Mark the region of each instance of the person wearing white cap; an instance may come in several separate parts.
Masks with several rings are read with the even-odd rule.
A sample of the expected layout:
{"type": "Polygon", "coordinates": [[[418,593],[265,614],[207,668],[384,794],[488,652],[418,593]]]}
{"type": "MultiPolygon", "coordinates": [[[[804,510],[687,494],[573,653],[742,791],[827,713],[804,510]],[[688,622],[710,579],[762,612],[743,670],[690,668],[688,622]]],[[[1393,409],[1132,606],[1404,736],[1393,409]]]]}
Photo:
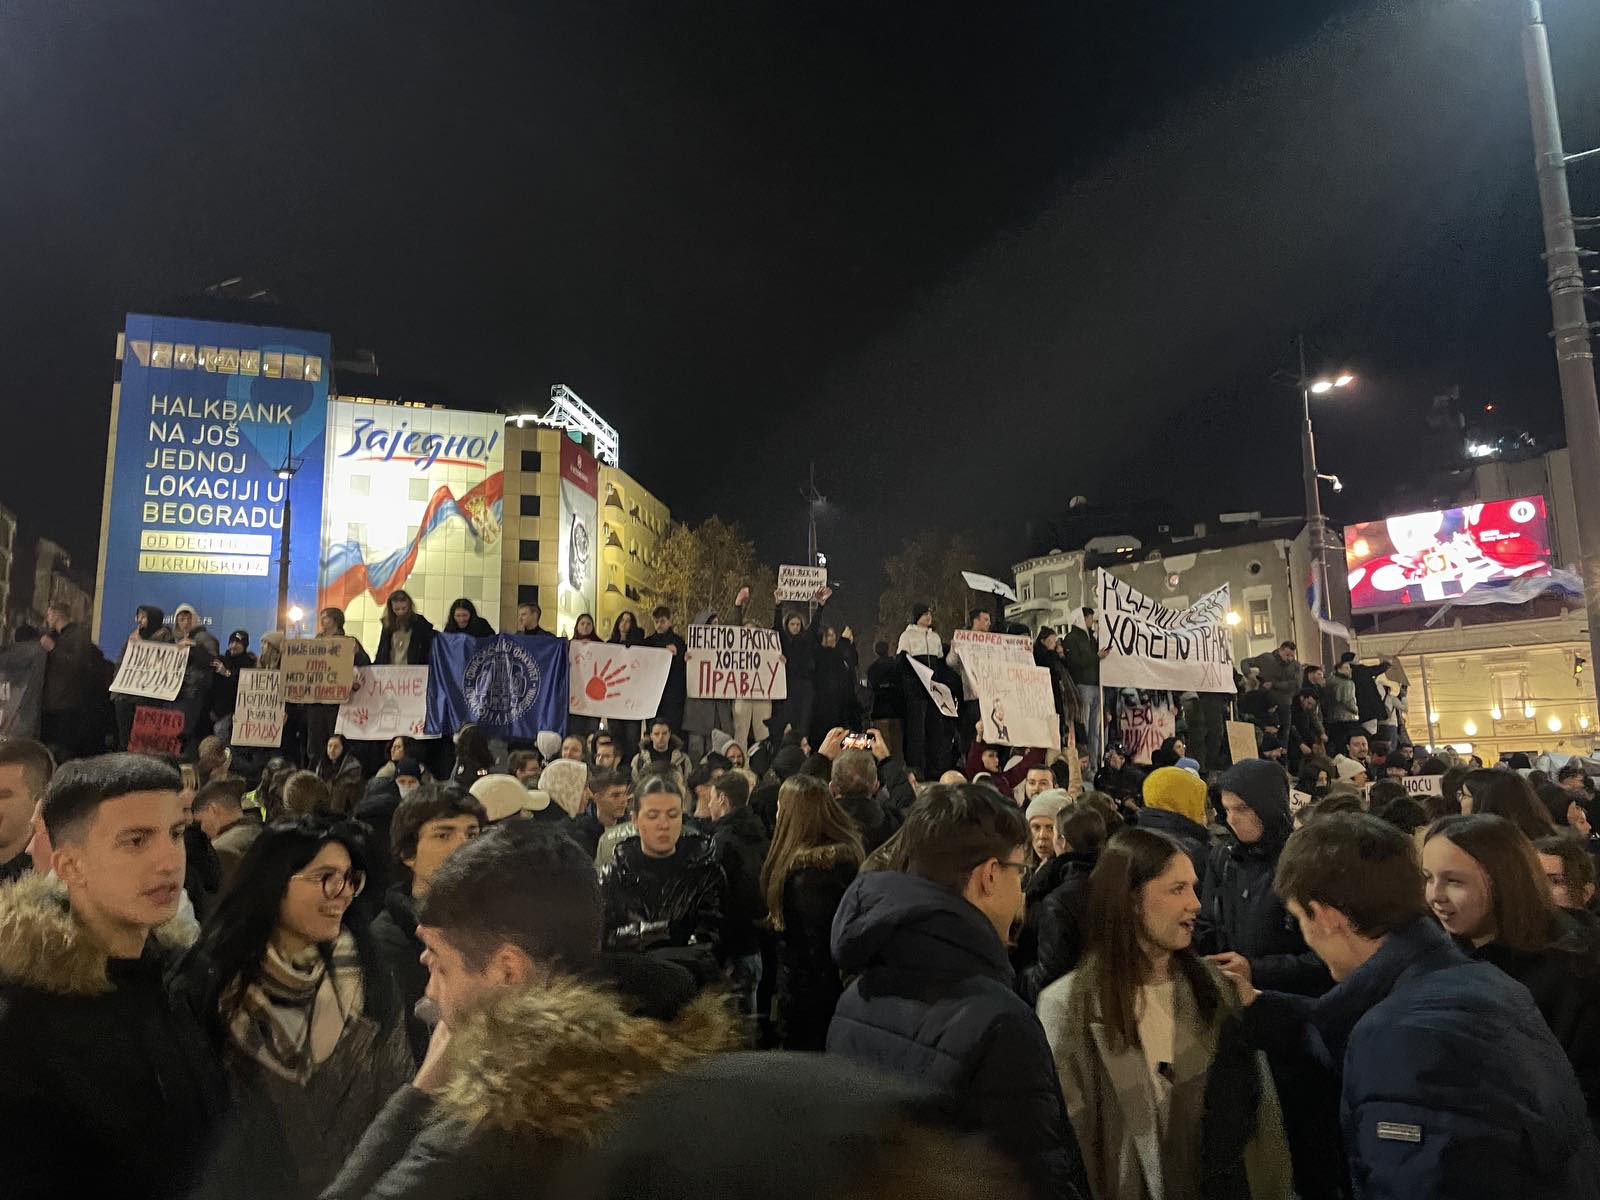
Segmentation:
{"type": "Polygon", "coordinates": [[[1055,821],[1057,814],[1072,803],[1072,798],[1065,789],[1053,788],[1041,793],[1031,800],[1025,811],[1029,829],[1029,842],[1026,854],[1027,876],[1031,876],[1041,865],[1055,856],[1055,821]]]}
{"type": "Polygon", "coordinates": [[[1342,781],[1358,786],[1368,783],[1369,779],[1366,767],[1360,762],[1344,754],[1339,754],[1333,760],[1338,777],[1342,781]]]}
{"type": "Polygon", "coordinates": [[[546,793],[529,790],[514,776],[503,774],[488,774],[478,778],[470,787],[470,793],[484,808],[489,826],[550,806],[551,801],[546,793]]]}

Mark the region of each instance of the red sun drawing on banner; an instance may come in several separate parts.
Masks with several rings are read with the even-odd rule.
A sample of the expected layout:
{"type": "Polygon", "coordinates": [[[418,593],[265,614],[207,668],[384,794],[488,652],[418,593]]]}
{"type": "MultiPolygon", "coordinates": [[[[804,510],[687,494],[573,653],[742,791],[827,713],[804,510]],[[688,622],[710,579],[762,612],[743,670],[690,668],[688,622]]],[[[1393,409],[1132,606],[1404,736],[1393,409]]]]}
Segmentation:
{"type": "Polygon", "coordinates": [[[612,689],[618,689],[630,679],[624,666],[613,666],[613,661],[609,659],[603,664],[595,664],[591,677],[585,686],[585,694],[590,700],[598,702],[616,698],[621,692],[612,689]]]}

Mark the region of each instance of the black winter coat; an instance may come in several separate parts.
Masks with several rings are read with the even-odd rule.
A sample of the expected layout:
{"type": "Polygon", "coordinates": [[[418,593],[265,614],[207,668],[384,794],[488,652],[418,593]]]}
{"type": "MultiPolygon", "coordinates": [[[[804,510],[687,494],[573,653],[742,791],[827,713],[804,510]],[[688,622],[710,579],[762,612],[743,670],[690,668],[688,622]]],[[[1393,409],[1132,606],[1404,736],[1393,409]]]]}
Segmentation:
{"type": "Polygon", "coordinates": [[[841,797],[838,802],[851,818],[861,838],[864,852],[870,854],[891,837],[900,826],[901,820],[899,815],[890,811],[877,796],[860,797],[841,797]]]}
{"type": "Polygon", "coordinates": [[[415,1014],[415,1006],[423,998],[430,975],[419,959],[424,947],[416,934],[417,919],[415,902],[406,883],[396,882],[385,893],[382,911],[370,926],[370,935],[379,959],[391,974],[399,991],[408,1042],[416,1062],[420,1065],[431,1036],[430,1028],[415,1014]]]}
{"type": "MultiPolygon", "coordinates": [[[[411,620],[411,631],[404,663],[391,663],[392,631],[386,625],[382,630],[374,659],[377,665],[427,665],[430,661],[431,647],[437,632],[429,620],[414,613],[411,620]]],[[[477,618],[486,628],[488,623],[481,618],[477,618]]],[[[489,636],[482,632],[472,636],[489,636]]],[[[473,627],[469,621],[469,630],[473,627]]]]}
{"type": "Polygon", "coordinates": [[[821,1051],[826,1048],[828,1029],[844,987],[830,945],[832,925],[842,898],[859,871],[860,860],[854,847],[834,844],[804,850],[795,855],[783,888],[783,927],[778,933],[778,974],[776,988],[781,1046],[786,1050],[821,1051]]]}
{"type": "Polygon", "coordinates": [[[890,656],[882,656],[875,659],[867,668],[867,683],[873,697],[870,717],[875,720],[903,720],[905,716],[905,700],[900,674],[900,666],[898,658],[890,656]]]}
{"type": "Polygon", "coordinates": [[[960,1119],[1018,1164],[1035,1196],[1087,1195],[1086,1183],[1047,1040],[1034,1012],[1016,995],[1004,944],[988,918],[958,894],[920,877],[889,870],[860,874],[840,903],[832,931],[833,955],[841,971],[856,977],[839,1001],[828,1035],[827,1050],[877,1070],[908,1077],[948,1094],[960,1119]]]}
{"type": "Polygon", "coordinates": [[[682,732],[687,699],[686,655],[687,649],[686,641],[674,630],[670,629],[665,634],[652,634],[644,639],[642,643],[646,647],[677,650],[670,659],[667,681],[659,703],[658,715],[665,719],[675,732],[682,732]]]}
{"type": "Polygon", "coordinates": [[[166,1200],[191,1193],[228,1110],[227,1083],[193,1014],[170,999],[162,978],[173,956],[150,938],[140,959],[108,960],[69,913],[64,891],[43,876],[32,874],[0,888],[0,1121],[8,1146],[0,1191],[8,1200],[94,1197],[166,1200]]]}
{"type": "Polygon", "coordinates": [[[1039,898],[1029,900],[1026,922],[1034,926],[1034,959],[1019,972],[1018,992],[1031,1005],[1037,1005],[1039,993],[1047,986],[1076,967],[1083,953],[1085,916],[1087,909],[1089,882],[1098,855],[1067,854],[1057,856],[1044,865],[1031,889],[1039,898]]]}
{"type": "Polygon", "coordinates": [[[1472,958],[1494,964],[1527,988],[1568,1059],[1584,1093],[1590,1120],[1600,1136],[1600,925],[1586,912],[1563,913],[1564,933],[1554,945],[1543,951],[1518,952],[1492,942],[1474,950],[1463,945],[1472,958]]]}
{"type": "Polygon", "coordinates": [[[773,628],[779,633],[781,652],[785,661],[786,678],[790,685],[812,680],[816,666],[816,654],[819,647],[824,606],[818,606],[809,626],[803,626],[799,635],[791,635],[787,627],[785,609],[781,604],[775,607],[773,628]]]}
{"type": "Polygon", "coordinates": [[[761,872],[770,847],[770,837],[760,815],[746,807],[731,811],[712,825],[711,840],[726,881],[721,951],[724,958],[750,955],[759,952],[759,929],[766,917],[766,906],[761,889],[761,872]]]}
{"type": "Polygon", "coordinates": [[[1272,887],[1277,855],[1264,845],[1242,845],[1231,837],[1211,850],[1201,889],[1202,910],[1195,948],[1205,954],[1233,951],[1250,960],[1253,985],[1259,989],[1315,996],[1327,991],[1334,982],[1322,962],[1307,948],[1298,925],[1272,887]]]}
{"type": "Polygon", "coordinates": [[[614,860],[603,869],[600,881],[604,908],[603,943],[607,950],[648,950],[663,946],[682,947],[696,945],[717,953],[722,932],[726,877],[709,840],[684,834],[671,858],[653,860],[644,854],[640,841],[632,838],[619,844],[614,860]]]}

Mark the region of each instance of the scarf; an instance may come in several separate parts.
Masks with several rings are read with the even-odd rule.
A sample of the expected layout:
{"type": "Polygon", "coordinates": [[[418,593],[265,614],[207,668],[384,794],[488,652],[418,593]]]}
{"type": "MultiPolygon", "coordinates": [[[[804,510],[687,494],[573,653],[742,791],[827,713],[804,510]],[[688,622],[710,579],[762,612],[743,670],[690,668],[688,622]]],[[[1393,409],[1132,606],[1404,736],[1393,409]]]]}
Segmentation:
{"type": "Polygon", "coordinates": [[[228,1033],[239,1050],[270,1072],[297,1085],[305,1085],[317,1067],[332,1055],[348,1024],[362,1015],[363,995],[362,969],[354,939],[348,930],[342,930],[327,958],[318,946],[293,959],[285,959],[270,942],[265,952],[258,977],[239,994],[228,1033]]]}

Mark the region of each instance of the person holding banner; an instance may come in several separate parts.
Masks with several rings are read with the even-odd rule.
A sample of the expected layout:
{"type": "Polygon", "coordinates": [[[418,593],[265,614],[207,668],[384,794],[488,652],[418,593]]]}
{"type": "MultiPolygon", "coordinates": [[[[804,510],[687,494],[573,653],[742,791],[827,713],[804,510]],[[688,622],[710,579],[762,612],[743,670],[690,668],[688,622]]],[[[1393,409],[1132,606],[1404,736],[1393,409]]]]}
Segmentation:
{"type": "MultiPolygon", "coordinates": [[[[305,747],[306,765],[313,767],[325,750],[336,726],[340,704],[307,704],[297,706],[302,709],[305,726],[306,743],[305,747]]],[[[319,616],[318,638],[345,637],[345,615],[341,609],[330,607],[322,610],[319,616]]],[[[358,640],[352,637],[348,639],[354,644],[354,666],[359,667],[372,666],[370,658],[358,640]]]]}
{"type": "MultiPolygon", "coordinates": [[[[161,608],[151,605],[140,605],[136,611],[136,625],[126,640],[129,645],[141,641],[168,644],[174,643],[175,639],[164,623],[164,613],[161,608]]],[[[118,746],[126,748],[131,734],[135,709],[141,705],[151,705],[152,701],[129,695],[117,695],[112,698],[117,722],[118,746]]]]}
{"type": "Polygon", "coordinates": [[[781,650],[785,663],[787,699],[773,702],[773,712],[768,724],[769,735],[774,744],[781,743],[783,735],[790,728],[802,737],[810,735],[814,703],[813,681],[816,667],[817,648],[820,644],[824,608],[832,595],[831,588],[818,588],[815,597],[816,609],[809,626],[800,612],[785,613],[781,590],[774,591],[775,606],[773,628],[779,632],[781,650]]]}
{"type": "MultiPolygon", "coordinates": [[[[922,779],[936,779],[952,765],[954,754],[945,720],[919,675],[908,665],[901,676],[906,706],[903,739],[905,762],[922,779]]],[[[947,673],[942,638],[934,627],[934,615],[931,605],[917,602],[912,609],[912,620],[902,632],[898,642],[897,653],[922,664],[939,676],[947,673]]]]}

